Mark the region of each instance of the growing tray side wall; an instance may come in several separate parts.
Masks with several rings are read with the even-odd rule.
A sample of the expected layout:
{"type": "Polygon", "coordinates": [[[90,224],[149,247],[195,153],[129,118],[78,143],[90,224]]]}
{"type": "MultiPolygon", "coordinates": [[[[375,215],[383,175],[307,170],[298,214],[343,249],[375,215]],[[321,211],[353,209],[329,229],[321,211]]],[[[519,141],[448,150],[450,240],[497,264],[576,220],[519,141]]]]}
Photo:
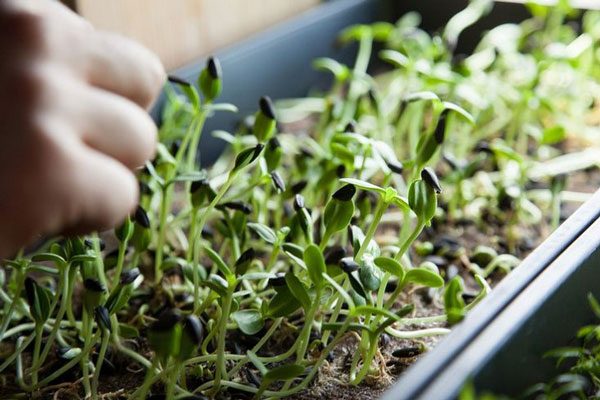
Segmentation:
{"type": "MultiPolygon", "coordinates": [[[[520,307],[529,301],[529,295],[521,294],[530,285],[539,287],[538,276],[552,276],[553,272],[561,267],[564,274],[577,270],[583,259],[572,255],[585,245],[594,250],[600,238],[600,229],[597,220],[600,216],[600,191],[598,191],[539,246],[476,307],[437,346],[409,369],[383,398],[384,400],[427,399],[452,399],[458,389],[485,364],[486,354],[498,353],[498,358],[478,377],[483,386],[494,380],[498,374],[496,368],[511,371],[515,364],[513,358],[522,356],[521,350],[516,351],[500,349],[503,340],[515,340],[509,336],[516,333],[516,327],[514,331],[502,332],[493,327],[500,318],[516,326],[519,319],[524,323],[530,315],[527,308],[520,307]],[[479,345],[481,335],[488,335],[484,347],[479,345]],[[556,264],[560,255],[560,264],[556,264]],[[590,232],[593,223],[594,231],[590,232]],[[479,363],[473,364],[476,359],[479,363]],[[514,306],[513,301],[519,305],[514,306]],[[490,341],[490,337],[496,340],[490,341]]],[[[574,330],[569,326],[560,324],[564,330],[560,333],[561,337],[573,335],[574,330]]],[[[600,282],[600,265],[596,272],[596,279],[587,283],[591,285],[600,282]]],[[[574,310],[572,314],[588,311],[584,305],[583,309],[574,310]]],[[[581,293],[584,298],[587,293],[582,285],[581,293]]],[[[552,345],[545,345],[544,350],[552,349],[552,345]]],[[[541,334],[550,340],[552,334],[541,334]]],[[[513,374],[518,374],[519,370],[512,370],[513,374]]],[[[500,386],[503,390],[510,386],[500,386]]],[[[527,361],[533,361],[530,356],[527,361]]]]}
{"type": "Polygon", "coordinates": [[[547,382],[558,375],[555,366],[555,359],[543,358],[544,353],[552,349],[577,344],[574,340],[577,330],[587,324],[599,322],[590,309],[587,299],[588,292],[600,299],[600,220],[597,220],[549,266],[465,349],[443,371],[420,395],[418,399],[454,399],[461,389],[463,384],[471,378],[478,393],[488,392],[517,396],[532,385],[541,382],[547,382]]]}

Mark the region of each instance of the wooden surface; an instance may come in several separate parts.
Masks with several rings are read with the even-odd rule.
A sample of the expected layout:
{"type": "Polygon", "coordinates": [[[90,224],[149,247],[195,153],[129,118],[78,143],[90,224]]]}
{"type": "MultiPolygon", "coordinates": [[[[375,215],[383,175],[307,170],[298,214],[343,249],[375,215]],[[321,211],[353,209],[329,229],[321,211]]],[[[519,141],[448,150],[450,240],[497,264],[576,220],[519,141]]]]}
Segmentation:
{"type": "Polygon", "coordinates": [[[96,27],[121,33],[140,41],[157,53],[169,69],[180,66],[193,59],[236,41],[301,12],[316,4],[320,0],[76,0],[76,8],[79,13],[93,23],[96,27]]]}

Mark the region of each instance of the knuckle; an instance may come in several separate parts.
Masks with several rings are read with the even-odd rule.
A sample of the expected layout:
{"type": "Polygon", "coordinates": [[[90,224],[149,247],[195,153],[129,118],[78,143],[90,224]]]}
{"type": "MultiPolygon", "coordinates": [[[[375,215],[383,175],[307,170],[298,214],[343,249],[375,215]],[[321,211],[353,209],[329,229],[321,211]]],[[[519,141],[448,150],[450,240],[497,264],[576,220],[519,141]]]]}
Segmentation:
{"type": "Polygon", "coordinates": [[[22,5],[18,6],[14,5],[4,7],[0,13],[0,30],[4,35],[8,35],[14,42],[18,42],[21,47],[32,47],[36,48],[40,47],[45,43],[44,26],[45,26],[44,17],[41,7],[36,7],[26,2],[22,5]]]}

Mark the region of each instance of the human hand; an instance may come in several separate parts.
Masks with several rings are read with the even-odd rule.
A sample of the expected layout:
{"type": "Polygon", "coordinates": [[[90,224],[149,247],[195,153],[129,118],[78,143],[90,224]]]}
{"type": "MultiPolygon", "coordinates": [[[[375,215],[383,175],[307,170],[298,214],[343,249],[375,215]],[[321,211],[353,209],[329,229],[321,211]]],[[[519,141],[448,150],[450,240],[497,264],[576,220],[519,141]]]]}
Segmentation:
{"type": "Polygon", "coordinates": [[[165,73],[157,57],[141,46],[120,36],[96,30],[87,22],[57,2],[46,0],[0,0],[0,139],[0,256],[7,256],[31,240],[35,235],[63,232],[75,233],[111,227],[119,223],[138,203],[138,184],[131,169],[140,166],[155,153],[156,127],[144,108],[148,108],[164,83],[165,73]]]}

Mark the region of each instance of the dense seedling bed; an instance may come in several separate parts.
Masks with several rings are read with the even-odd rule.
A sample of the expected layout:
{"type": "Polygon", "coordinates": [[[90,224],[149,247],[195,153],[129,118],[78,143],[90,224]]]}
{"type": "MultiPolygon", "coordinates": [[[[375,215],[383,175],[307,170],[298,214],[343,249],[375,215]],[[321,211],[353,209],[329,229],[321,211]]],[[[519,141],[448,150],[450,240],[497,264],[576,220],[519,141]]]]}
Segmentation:
{"type": "Polygon", "coordinates": [[[392,382],[396,376],[457,323],[593,189],[598,181],[598,98],[600,14],[587,12],[580,27],[564,22],[576,12],[562,4],[555,8],[530,5],[534,17],[518,25],[502,25],[486,33],[472,55],[454,54],[460,32],[490,10],[489,1],[477,1],[451,19],[438,36],[419,30],[419,15],[409,13],[396,23],[350,26],[339,35],[340,44],[358,43],[356,62],[350,67],[329,59],[316,59],[313,66],[333,76],[333,87],[318,96],[274,102],[261,97],[255,114],[243,120],[236,132],[203,132],[204,121],[216,112],[237,112],[234,105],[217,102],[223,84],[228,84],[217,59],[210,58],[196,85],[171,76],[156,159],[139,171],[141,197],[138,209],[114,232],[48,240],[40,250],[5,261],[1,280],[0,363],[3,396],[19,398],[161,398],[316,398],[373,398],[392,382]],[[205,170],[196,165],[200,135],[209,133],[229,143],[228,149],[214,165],[205,170]],[[366,73],[375,41],[385,48],[378,55],[390,68],[374,78],[366,73]]]}

